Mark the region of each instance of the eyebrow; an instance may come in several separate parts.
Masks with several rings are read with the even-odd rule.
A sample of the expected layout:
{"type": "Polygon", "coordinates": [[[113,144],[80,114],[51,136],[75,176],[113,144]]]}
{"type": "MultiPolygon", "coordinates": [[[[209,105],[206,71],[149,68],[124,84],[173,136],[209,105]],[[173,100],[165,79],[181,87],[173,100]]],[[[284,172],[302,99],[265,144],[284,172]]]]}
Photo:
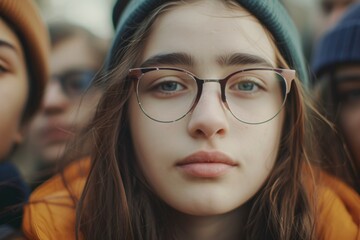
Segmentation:
{"type": "Polygon", "coordinates": [[[172,53],[168,54],[162,54],[156,55],[148,59],[143,63],[142,62],[141,67],[152,67],[160,65],[182,65],[189,66],[194,65],[194,62],[192,58],[189,54],[183,53],[172,53]]]}
{"type": "MultiPolygon", "coordinates": [[[[141,67],[152,67],[160,65],[174,65],[193,66],[195,62],[192,56],[186,53],[172,53],[168,54],[161,54],[151,57],[141,64],[141,67]]],[[[228,54],[217,57],[217,62],[222,66],[226,66],[249,65],[259,65],[269,67],[273,67],[271,63],[263,58],[259,56],[251,54],[243,53],[235,53],[233,54],[228,54]]]]}
{"type": "Polygon", "coordinates": [[[13,45],[8,42],[1,39],[0,40],[0,47],[5,47],[13,50],[16,51],[16,49],[13,45]]]}
{"type": "Polygon", "coordinates": [[[220,56],[217,60],[218,63],[223,66],[227,66],[246,65],[254,65],[268,67],[273,67],[271,63],[265,59],[259,56],[251,54],[245,53],[233,53],[235,54],[231,54],[220,56]]]}

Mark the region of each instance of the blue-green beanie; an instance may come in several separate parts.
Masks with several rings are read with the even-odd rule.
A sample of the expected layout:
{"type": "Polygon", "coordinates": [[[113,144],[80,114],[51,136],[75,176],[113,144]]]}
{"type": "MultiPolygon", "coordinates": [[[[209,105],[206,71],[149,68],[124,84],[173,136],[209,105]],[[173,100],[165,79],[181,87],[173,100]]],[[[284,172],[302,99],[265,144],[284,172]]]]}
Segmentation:
{"type": "Polygon", "coordinates": [[[316,76],[319,77],[325,72],[331,70],[335,65],[354,63],[360,63],[360,4],[356,4],[349,9],[343,16],[338,23],[321,38],[315,48],[312,63],[312,69],[316,76]]]}
{"type": "MultiPolygon", "coordinates": [[[[296,70],[299,77],[306,85],[308,81],[308,74],[304,59],[299,36],[296,28],[284,7],[278,0],[237,0],[238,3],[259,19],[259,20],[272,34],[281,53],[291,68],[296,70]]],[[[138,26],[154,9],[171,0],[118,0],[115,5],[113,11],[113,23],[116,30],[111,50],[107,59],[108,65],[110,69],[117,65],[116,57],[118,52],[127,45],[132,36],[135,32],[138,26]]]]}

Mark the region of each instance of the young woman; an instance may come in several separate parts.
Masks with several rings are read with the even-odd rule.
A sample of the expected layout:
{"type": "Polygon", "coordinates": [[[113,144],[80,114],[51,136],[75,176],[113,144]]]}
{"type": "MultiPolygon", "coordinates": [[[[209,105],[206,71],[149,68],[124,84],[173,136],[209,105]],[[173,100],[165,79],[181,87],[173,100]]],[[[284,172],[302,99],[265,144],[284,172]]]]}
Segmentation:
{"type": "Polygon", "coordinates": [[[328,146],[334,142],[334,139],[329,137],[328,133],[321,134],[321,128],[319,136],[325,135],[322,140],[321,156],[326,156],[330,154],[340,160],[329,166],[328,169],[343,179],[360,192],[360,44],[359,40],[360,32],[360,4],[355,4],[344,15],[337,25],[325,34],[320,40],[315,48],[312,65],[316,78],[314,81],[314,90],[319,99],[324,115],[334,122],[341,135],[345,140],[351,159],[342,159],[342,148],[335,144],[330,150],[328,146]],[[354,169],[353,174],[348,174],[347,169],[354,169]]]}
{"type": "Polygon", "coordinates": [[[113,46],[107,60],[106,76],[98,79],[106,89],[92,124],[93,150],[91,159],[72,164],[63,174],[46,183],[35,192],[27,209],[24,228],[29,238],[36,239],[53,238],[76,239],[221,239],[357,239],[359,230],[359,196],[334,179],[321,173],[322,178],[330,179],[337,184],[336,192],[324,181],[314,184],[320,174],[311,170],[309,156],[311,152],[305,144],[305,133],[308,134],[305,124],[308,108],[301,88],[307,77],[298,39],[291,21],[278,1],[204,1],[145,1],[132,1],[125,9],[120,0],[113,11],[117,30],[113,46]],[[339,191],[347,191],[352,196],[349,204],[338,196],[339,191]],[[353,208],[351,212],[344,207],[348,204],[353,208]]]}
{"type": "Polygon", "coordinates": [[[27,199],[29,192],[20,175],[15,166],[8,161],[14,149],[22,140],[25,128],[30,119],[39,108],[45,84],[48,77],[48,61],[49,41],[47,31],[34,2],[31,0],[17,1],[9,0],[1,0],[0,5],[0,118],[0,238],[3,239],[12,233],[13,228],[20,228],[22,215],[22,205],[27,199]]]}

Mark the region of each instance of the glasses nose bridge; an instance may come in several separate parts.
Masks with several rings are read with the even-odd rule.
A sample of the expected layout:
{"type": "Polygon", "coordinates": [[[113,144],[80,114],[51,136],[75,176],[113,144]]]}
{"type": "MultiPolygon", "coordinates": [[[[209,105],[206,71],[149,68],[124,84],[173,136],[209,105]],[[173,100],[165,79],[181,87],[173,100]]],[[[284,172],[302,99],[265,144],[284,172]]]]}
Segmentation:
{"type": "Polygon", "coordinates": [[[197,97],[195,106],[193,107],[194,109],[197,104],[197,103],[200,99],[202,95],[203,89],[203,85],[206,83],[218,83],[220,88],[221,101],[222,101],[226,108],[228,108],[228,105],[226,101],[225,88],[225,86],[227,78],[219,79],[211,78],[203,79],[195,77],[194,77],[198,83],[198,95],[197,97]]]}
{"type": "Polygon", "coordinates": [[[204,83],[214,82],[221,83],[219,82],[223,79],[201,79],[204,83]]]}

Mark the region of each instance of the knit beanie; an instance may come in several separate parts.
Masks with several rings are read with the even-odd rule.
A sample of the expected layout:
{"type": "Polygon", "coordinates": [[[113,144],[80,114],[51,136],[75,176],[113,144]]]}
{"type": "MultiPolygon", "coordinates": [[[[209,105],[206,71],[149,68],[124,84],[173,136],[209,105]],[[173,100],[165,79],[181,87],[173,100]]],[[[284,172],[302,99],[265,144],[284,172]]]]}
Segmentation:
{"type": "Polygon", "coordinates": [[[17,35],[22,45],[26,60],[26,64],[29,76],[29,96],[23,117],[23,121],[27,121],[39,108],[41,103],[45,85],[48,79],[48,71],[50,44],[47,29],[33,0],[0,0],[0,18],[2,18],[17,35]]]}
{"type": "MultiPolygon", "coordinates": [[[[299,77],[306,85],[308,81],[308,74],[304,58],[299,35],[295,26],[292,20],[279,0],[237,0],[237,2],[251,13],[268,29],[275,39],[275,42],[281,53],[291,68],[296,70],[299,77]]],[[[116,30],[111,50],[107,59],[107,64],[110,69],[116,66],[116,56],[128,43],[140,23],[155,9],[163,4],[172,0],[117,0],[117,1],[113,9],[113,23],[116,30]]]]}
{"type": "Polygon", "coordinates": [[[360,4],[357,4],[350,7],[348,11],[343,16],[335,26],[335,27],[328,31],[319,41],[315,48],[312,61],[312,69],[317,77],[321,76],[327,70],[332,69],[335,65],[353,63],[360,63],[360,4]]]}

